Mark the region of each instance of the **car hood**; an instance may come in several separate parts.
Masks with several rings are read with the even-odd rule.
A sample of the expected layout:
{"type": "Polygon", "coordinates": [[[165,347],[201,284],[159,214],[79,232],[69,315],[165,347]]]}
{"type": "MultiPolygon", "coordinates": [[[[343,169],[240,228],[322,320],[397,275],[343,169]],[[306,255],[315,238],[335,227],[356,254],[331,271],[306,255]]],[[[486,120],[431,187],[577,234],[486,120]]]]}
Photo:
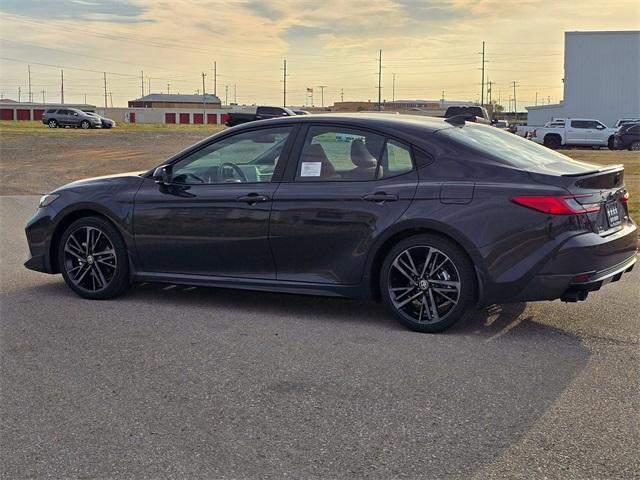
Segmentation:
{"type": "Polygon", "coordinates": [[[55,191],[70,189],[77,187],[91,185],[107,185],[129,180],[129,181],[137,179],[142,180],[141,175],[146,171],[136,171],[132,172],[129,172],[83,179],[72,182],[57,188],[55,191]]]}

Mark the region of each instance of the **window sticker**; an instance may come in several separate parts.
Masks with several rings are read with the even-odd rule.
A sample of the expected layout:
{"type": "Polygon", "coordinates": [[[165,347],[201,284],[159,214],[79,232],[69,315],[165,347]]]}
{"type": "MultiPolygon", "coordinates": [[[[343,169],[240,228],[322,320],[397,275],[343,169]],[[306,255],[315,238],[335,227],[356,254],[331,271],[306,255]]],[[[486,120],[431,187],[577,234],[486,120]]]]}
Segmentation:
{"type": "Polygon", "coordinates": [[[320,162],[302,162],[300,177],[320,177],[321,173],[321,169],[322,163],[320,162]]]}

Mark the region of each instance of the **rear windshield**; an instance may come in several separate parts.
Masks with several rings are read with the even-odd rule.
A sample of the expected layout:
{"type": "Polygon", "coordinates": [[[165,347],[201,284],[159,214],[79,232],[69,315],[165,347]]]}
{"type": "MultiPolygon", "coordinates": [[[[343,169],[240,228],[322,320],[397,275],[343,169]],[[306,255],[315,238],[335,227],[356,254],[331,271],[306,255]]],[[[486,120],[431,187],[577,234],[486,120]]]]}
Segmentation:
{"type": "Polygon", "coordinates": [[[449,128],[438,131],[437,134],[446,136],[453,141],[485,155],[493,158],[502,163],[521,169],[548,173],[554,171],[560,174],[573,174],[596,170],[599,166],[574,160],[562,154],[516,135],[494,127],[467,123],[462,128],[449,128]]]}

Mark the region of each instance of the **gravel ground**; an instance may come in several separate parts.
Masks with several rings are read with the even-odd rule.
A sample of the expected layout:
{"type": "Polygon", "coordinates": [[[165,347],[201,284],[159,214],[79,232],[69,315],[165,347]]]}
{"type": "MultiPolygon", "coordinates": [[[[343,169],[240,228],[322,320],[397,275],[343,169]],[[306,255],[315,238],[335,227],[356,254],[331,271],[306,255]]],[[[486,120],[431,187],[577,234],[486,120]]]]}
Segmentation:
{"type": "Polygon", "coordinates": [[[23,269],[26,247],[22,227],[35,208],[37,197],[0,197],[0,419],[0,476],[7,479],[40,478],[488,478],[637,478],[640,471],[639,317],[638,269],[579,304],[548,302],[510,305],[471,314],[444,335],[421,335],[403,329],[377,304],[371,302],[174,286],[138,285],[122,298],[103,302],[83,301],[66,288],[61,278],[23,269]]]}

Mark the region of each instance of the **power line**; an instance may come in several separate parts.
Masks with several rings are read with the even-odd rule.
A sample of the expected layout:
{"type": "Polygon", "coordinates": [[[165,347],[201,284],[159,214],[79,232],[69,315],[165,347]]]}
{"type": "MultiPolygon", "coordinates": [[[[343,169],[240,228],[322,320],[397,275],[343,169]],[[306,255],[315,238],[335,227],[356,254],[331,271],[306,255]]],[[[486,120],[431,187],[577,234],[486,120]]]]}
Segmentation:
{"type": "Polygon", "coordinates": [[[317,87],[321,89],[321,108],[324,108],[324,90],[326,87],[325,85],[321,85],[317,87]]]}
{"type": "Polygon", "coordinates": [[[382,84],[381,80],[382,76],[382,49],[380,49],[379,52],[379,56],[378,81],[378,111],[381,111],[381,96],[382,84]]]}
{"type": "Polygon", "coordinates": [[[482,66],[481,68],[482,72],[482,76],[481,97],[481,106],[484,106],[484,96],[485,74],[485,41],[483,41],[482,44],[482,53],[481,51],[482,59],[482,66]]]}

